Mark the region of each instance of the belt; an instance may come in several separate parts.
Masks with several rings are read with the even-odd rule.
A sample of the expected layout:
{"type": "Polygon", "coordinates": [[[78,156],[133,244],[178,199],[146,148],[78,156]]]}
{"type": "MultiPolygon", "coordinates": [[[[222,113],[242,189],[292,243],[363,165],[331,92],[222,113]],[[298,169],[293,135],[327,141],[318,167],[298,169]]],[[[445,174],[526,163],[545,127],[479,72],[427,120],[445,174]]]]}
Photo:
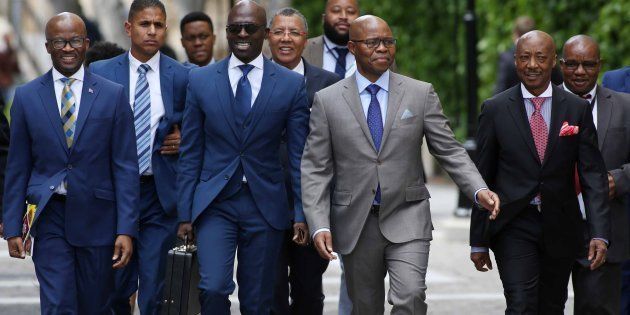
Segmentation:
{"type": "Polygon", "coordinates": [[[154,177],[153,175],[141,175],[140,178],[140,184],[144,184],[153,181],[154,177]]]}
{"type": "Polygon", "coordinates": [[[65,202],[66,200],[66,195],[56,194],[56,193],[51,195],[50,200],[52,200],[61,202],[65,202]]]}
{"type": "Polygon", "coordinates": [[[380,205],[373,204],[370,208],[370,214],[371,214],[377,217],[379,216],[380,209],[380,205]]]}

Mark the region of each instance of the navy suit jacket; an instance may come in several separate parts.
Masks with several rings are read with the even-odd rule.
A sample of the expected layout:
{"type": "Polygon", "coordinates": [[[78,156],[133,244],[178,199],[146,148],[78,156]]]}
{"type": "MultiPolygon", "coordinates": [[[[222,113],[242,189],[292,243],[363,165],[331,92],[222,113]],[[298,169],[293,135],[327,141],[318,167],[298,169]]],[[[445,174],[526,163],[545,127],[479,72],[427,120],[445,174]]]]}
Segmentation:
{"type": "Polygon", "coordinates": [[[74,246],[102,246],[113,245],[117,233],[136,237],[138,227],[139,179],[133,115],[124,94],[123,87],[96,75],[85,72],[82,95],[76,125],[73,146],[68,149],[57,104],[52,74],[50,70],[44,75],[18,88],[16,92],[11,112],[11,137],[5,183],[4,218],[5,239],[21,235],[25,201],[37,205],[34,234],[37,230],[37,218],[41,214],[54,191],[65,177],[67,181],[66,220],[66,240],[74,246]]]}
{"type": "Polygon", "coordinates": [[[630,93],[630,66],[628,66],[623,68],[606,72],[603,76],[602,81],[602,86],[613,90],[619,92],[630,93]]]}
{"type": "Polygon", "coordinates": [[[192,222],[217,198],[241,163],[255,202],[268,224],[277,229],[289,228],[292,216],[288,209],[284,178],[279,155],[279,148],[283,132],[286,128],[290,170],[294,195],[294,214],[297,221],[304,222],[300,185],[300,161],[308,129],[309,112],[303,77],[265,59],[261,89],[251,110],[245,129],[237,128],[232,109],[233,95],[228,76],[229,57],[217,63],[191,70],[182,133],[182,142],[180,150],[180,172],[178,176],[179,200],[178,209],[180,222],[192,222]]]}
{"type": "MultiPolygon", "coordinates": [[[[152,157],[151,161],[159,200],[166,213],[170,215],[176,215],[177,198],[176,191],[177,155],[163,155],[159,152],[165,136],[172,132],[174,125],[181,125],[182,117],[186,99],[186,87],[188,83],[188,73],[191,69],[160,52],[160,84],[165,113],[159,124],[154,140],[152,157]]],[[[124,86],[129,107],[129,52],[110,59],[91,63],[89,70],[124,86]]]]}

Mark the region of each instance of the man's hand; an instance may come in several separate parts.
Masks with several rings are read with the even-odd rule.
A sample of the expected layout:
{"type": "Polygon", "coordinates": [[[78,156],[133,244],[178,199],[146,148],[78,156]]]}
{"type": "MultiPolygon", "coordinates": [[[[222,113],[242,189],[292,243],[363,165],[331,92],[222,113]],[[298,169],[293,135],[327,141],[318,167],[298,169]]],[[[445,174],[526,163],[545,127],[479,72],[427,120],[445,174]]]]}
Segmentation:
{"type": "Polygon", "coordinates": [[[606,243],[602,240],[598,239],[593,239],[590,241],[588,255],[588,260],[591,261],[590,270],[594,270],[601,266],[605,262],[606,258],[607,251],[607,247],[606,243]]]}
{"type": "Polygon", "coordinates": [[[616,188],[613,176],[609,173],[608,172],[608,177],[609,195],[609,199],[614,199],[616,195],[616,188]]]}
{"type": "Polygon", "coordinates": [[[179,225],[177,233],[178,238],[182,240],[187,240],[188,244],[194,242],[195,237],[192,225],[190,222],[181,222],[179,225]]]}
{"type": "Polygon", "coordinates": [[[491,212],[490,216],[490,220],[495,220],[498,215],[500,211],[500,203],[499,196],[495,193],[488,189],[481,189],[477,194],[477,202],[484,208],[491,212]]]}
{"type": "Polygon", "coordinates": [[[492,262],[490,256],[488,252],[478,252],[474,253],[471,253],[471,260],[474,264],[477,270],[482,272],[486,272],[493,269],[492,264],[492,262]]]}
{"type": "Polygon", "coordinates": [[[115,241],[114,251],[112,259],[114,261],[113,268],[116,269],[120,269],[126,266],[130,260],[133,252],[133,245],[132,238],[127,235],[118,235],[115,241]]]}
{"type": "Polygon", "coordinates": [[[175,155],[179,153],[179,147],[181,140],[181,134],[178,125],[173,125],[173,131],[165,137],[159,152],[164,155],[175,155]]]}
{"type": "Polygon", "coordinates": [[[301,246],[305,246],[309,244],[309,240],[310,236],[308,226],[306,223],[299,223],[299,222],[293,224],[293,232],[294,232],[293,236],[292,241],[301,246]]]}
{"type": "Polygon", "coordinates": [[[10,257],[22,259],[24,259],[26,254],[23,247],[23,241],[21,237],[17,236],[18,237],[13,237],[7,240],[8,244],[8,248],[10,257]]]}
{"type": "Polygon", "coordinates": [[[314,242],[315,247],[322,258],[331,261],[337,258],[333,255],[332,236],[330,232],[326,231],[321,231],[315,235],[314,242]]]}

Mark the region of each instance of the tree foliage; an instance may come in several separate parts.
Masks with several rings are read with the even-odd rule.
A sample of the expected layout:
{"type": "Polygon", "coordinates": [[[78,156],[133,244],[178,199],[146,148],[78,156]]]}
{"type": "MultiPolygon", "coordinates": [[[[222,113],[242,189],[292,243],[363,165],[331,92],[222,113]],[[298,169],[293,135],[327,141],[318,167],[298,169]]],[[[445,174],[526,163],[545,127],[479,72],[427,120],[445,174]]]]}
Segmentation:
{"type": "MultiPolygon", "coordinates": [[[[514,19],[522,14],[535,18],[538,29],[548,32],[554,37],[560,57],[562,45],[569,37],[580,33],[591,35],[599,42],[604,63],[602,72],[630,64],[630,0],[476,0],[478,48],[479,103],[492,95],[496,74],[498,55],[512,45],[511,35],[514,19]]],[[[362,14],[372,14],[382,17],[389,23],[398,42],[396,60],[400,72],[409,76],[432,83],[440,96],[444,108],[460,138],[464,137],[466,117],[465,35],[464,16],[466,10],[467,0],[434,1],[430,0],[359,0],[362,14]]],[[[301,11],[308,19],[310,37],[322,34],[322,16],[325,0],[293,0],[293,6],[301,11]]]]}

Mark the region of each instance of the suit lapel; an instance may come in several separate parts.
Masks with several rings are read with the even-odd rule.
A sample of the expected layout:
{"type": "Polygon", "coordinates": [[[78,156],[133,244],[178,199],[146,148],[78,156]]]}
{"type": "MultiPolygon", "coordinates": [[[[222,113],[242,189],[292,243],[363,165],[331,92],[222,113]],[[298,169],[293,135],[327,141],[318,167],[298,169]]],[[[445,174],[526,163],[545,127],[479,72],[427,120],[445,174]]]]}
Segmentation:
{"type": "Polygon", "coordinates": [[[56,99],[56,97],[52,75],[52,71],[51,69],[41,81],[42,85],[38,91],[45,111],[46,112],[52,127],[61,145],[67,154],[69,152],[63,130],[62,121],[56,99]]]}
{"type": "Polygon", "coordinates": [[[129,102],[130,98],[130,89],[129,84],[130,86],[129,59],[129,55],[128,57],[129,51],[119,57],[118,63],[116,69],[114,69],[115,74],[116,82],[122,84],[124,87],[128,102],[129,102]]]}
{"type": "MultiPolygon", "coordinates": [[[[74,143],[76,144],[78,140],[87,118],[92,108],[95,99],[99,92],[96,88],[96,81],[93,80],[89,72],[90,71],[86,71],[84,77],[84,82],[82,90],[81,99],[76,125],[74,136],[74,143]]],[[[73,148],[77,145],[73,145],[72,148],[73,148]]]]}
{"type": "Polygon", "coordinates": [[[160,86],[163,103],[165,111],[165,116],[171,118],[173,113],[173,93],[174,89],[173,84],[173,70],[171,65],[167,64],[167,60],[163,54],[160,58],[160,86]]]}
{"type": "Polygon", "coordinates": [[[609,126],[612,115],[613,104],[612,104],[610,99],[611,95],[602,89],[598,85],[596,94],[597,100],[597,128],[598,142],[600,151],[602,150],[603,146],[609,126]]]}
{"type": "Polygon", "coordinates": [[[403,82],[400,78],[390,71],[389,86],[389,90],[387,110],[383,136],[381,143],[381,149],[379,152],[383,151],[384,146],[389,134],[394,121],[395,121],[404,93],[403,82]]]}
{"type": "Polygon", "coordinates": [[[516,126],[527,145],[533,158],[540,164],[541,163],[537,152],[531,131],[531,129],[525,108],[524,100],[522,95],[520,91],[520,86],[518,86],[513,88],[513,93],[509,97],[510,102],[509,106],[509,110],[512,117],[516,126]]]}
{"type": "Polygon", "coordinates": [[[552,86],[553,91],[552,94],[552,106],[548,138],[547,147],[545,153],[545,157],[543,163],[544,166],[551,155],[559,137],[560,130],[562,123],[563,118],[564,120],[566,109],[566,104],[564,104],[565,98],[562,94],[562,90],[556,86],[552,86]]]}
{"type": "Polygon", "coordinates": [[[233,95],[228,73],[229,57],[228,57],[221,61],[222,64],[217,65],[218,80],[215,80],[216,91],[219,96],[219,106],[228,124],[231,128],[235,136],[239,139],[241,138],[241,134],[240,130],[236,126],[234,117],[232,109],[233,95]]]}
{"type": "Polygon", "coordinates": [[[262,84],[259,92],[253,105],[246,121],[249,121],[248,125],[244,132],[243,143],[245,143],[255,128],[258,122],[262,116],[269,102],[268,101],[275,87],[276,82],[275,65],[265,58],[264,60],[262,84]]]}
{"type": "Polygon", "coordinates": [[[362,129],[364,134],[374,150],[377,152],[373,141],[361,103],[360,99],[355,75],[352,75],[342,81],[344,87],[343,96],[352,113],[362,129]]]}

